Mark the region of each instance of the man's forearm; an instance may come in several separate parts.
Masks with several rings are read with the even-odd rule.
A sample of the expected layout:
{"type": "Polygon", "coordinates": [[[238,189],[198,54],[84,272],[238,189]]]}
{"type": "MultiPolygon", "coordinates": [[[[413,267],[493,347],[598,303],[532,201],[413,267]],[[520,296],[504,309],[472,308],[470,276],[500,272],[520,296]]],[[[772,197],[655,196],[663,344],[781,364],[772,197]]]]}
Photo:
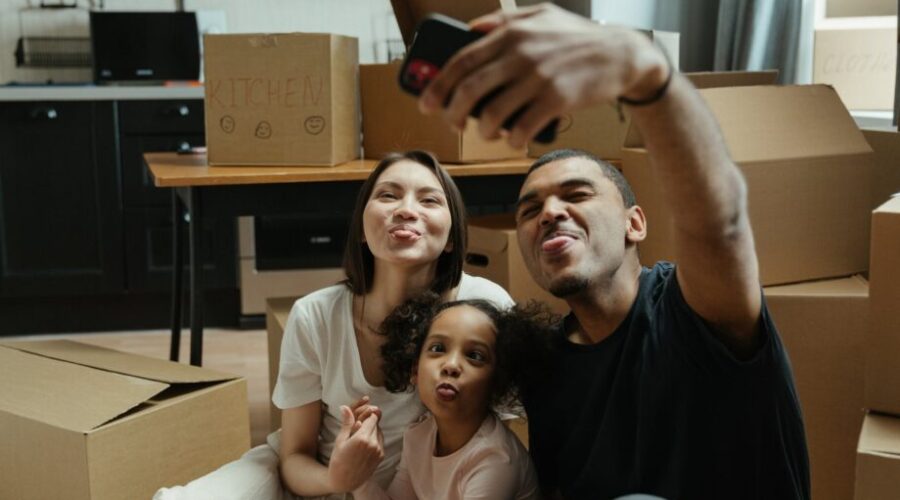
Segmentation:
{"type": "Polygon", "coordinates": [[[703,237],[726,237],[746,222],[746,188],[741,174],[730,158],[724,140],[712,114],[701,97],[686,78],[677,73],[663,99],[648,106],[629,108],[634,123],[640,130],[657,178],[663,188],[676,230],[703,237]]]}
{"type": "Polygon", "coordinates": [[[673,250],[681,289],[688,304],[715,327],[728,347],[738,356],[751,355],[757,346],[757,325],[761,304],[757,261],[747,207],[747,186],[740,171],[731,159],[716,121],[700,95],[683,76],[675,75],[668,95],[653,105],[633,108],[632,118],[642,132],[656,179],[660,184],[671,215],[674,232],[673,250]]]}

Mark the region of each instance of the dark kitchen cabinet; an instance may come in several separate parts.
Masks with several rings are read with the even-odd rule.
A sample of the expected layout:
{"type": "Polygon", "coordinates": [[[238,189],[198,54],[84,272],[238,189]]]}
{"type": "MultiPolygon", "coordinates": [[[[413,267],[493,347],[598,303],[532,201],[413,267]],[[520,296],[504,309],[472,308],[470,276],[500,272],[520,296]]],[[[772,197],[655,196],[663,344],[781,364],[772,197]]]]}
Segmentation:
{"type": "Polygon", "coordinates": [[[80,295],[120,292],[124,289],[124,275],[122,215],[118,181],[115,102],[62,101],[58,102],[0,102],[0,297],[80,295]]]}
{"type": "MultiPolygon", "coordinates": [[[[125,250],[128,287],[130,291],[140,291],[167,292],[171,291],[172,275],[172,229],[171,210],[167,208],[144,207],[140,208],[125,208],[125,250]]],[[[236,288],[236,237],[234,219],[215,219],[204,222],[201,244],[200,259],[202,263],[202,279],[207,289],[236,288]]],[[[183,224],[182,240],[188,242],[188,225],[183,224]]],[[[188,262],[188,245],[184,244],[183,262],[188,262]]],[[[189,277],[185,271],[185,280],[189,277]]]]}
{"type": "MultiPolygon", "coordinates": [[[[165,292],[171,290],[172,252],[171,190],[156,188],[151,175],[143,161],[143,153],[153,151],[189,151],[192,147],[204,146],[203,100],[155,100],[151,101],[124,101],[119,103],[119,132],[121,148],[122,193],[125,218],[126,283],[129,292],[165,292]]],[[[204,233],[201,239],[202,280],[207,288],[237,288],[237,249],[236,220],[232,217],[204,221],[204,233]]],[[[187,262],[188,245],[184,245],[185,252],[183,262],[187,262]]],[[[182,237],[187,241],[187,223],[182,237]]]]}

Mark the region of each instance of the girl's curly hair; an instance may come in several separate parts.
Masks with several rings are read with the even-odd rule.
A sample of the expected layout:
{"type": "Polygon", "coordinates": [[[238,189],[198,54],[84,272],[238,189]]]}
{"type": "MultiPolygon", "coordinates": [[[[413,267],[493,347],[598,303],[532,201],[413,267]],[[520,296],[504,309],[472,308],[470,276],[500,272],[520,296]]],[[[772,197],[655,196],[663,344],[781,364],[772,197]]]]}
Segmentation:
{"type": "Polygon", "coordinates": [[[478,309],[491,319],[496,331],[495,356],[496,362],[490,402],[493,407],[510,404],[519,398],[520,389],[540,380],[549,369],[550,352],[554,345],[552,339],[557,333],[558,316],[551,313],[545,305],[532,301],[526,305],[504,310],[485,300],[460,300],[441,303],[438,294],[427,292],[400,305],[383,322],[379,331],[388,338],[381,348],[386,389],[391,392],[405,392],[413,389],[410,379],[433,321],[441,312],[450,308],[466,305],[478,309]]]}

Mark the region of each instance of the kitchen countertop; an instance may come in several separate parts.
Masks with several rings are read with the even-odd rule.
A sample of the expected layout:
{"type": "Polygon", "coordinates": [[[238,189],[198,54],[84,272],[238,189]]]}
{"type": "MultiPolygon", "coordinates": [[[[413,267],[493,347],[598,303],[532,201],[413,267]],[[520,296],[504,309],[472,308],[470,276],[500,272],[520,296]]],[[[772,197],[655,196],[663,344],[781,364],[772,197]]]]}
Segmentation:
{"type": "Polygon", "coordinates": [[[0,101],[26,101],[111,100],[143,100],[166,99],[204,99],[204,88],[200,86],[106,86],[84,85],[64,85],[18,85],[0,86],[0,101]]]}

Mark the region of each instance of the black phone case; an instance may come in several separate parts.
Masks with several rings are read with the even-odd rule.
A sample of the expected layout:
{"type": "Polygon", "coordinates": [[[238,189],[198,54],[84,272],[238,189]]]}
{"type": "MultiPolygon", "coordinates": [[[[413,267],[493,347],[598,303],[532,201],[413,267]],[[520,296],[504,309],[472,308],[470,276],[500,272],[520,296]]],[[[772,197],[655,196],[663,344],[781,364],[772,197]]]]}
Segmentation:
{"type": "MultiPolygon", "coordinates": [[[[423,90],[452,56],[464,46],[480,38],[484,34],[469,30],[468,26],[454,19],[438,14],[431,14],[421,22],[398,75],[400,87],[411,95],[419,96],[423,90]]],[[[551,143],[555,138],[559,119],[555,119],[538,133],[534,140],[541,143],[551,143]]],[[[471,116],[478,118],[486,103],[504,89],[501,87],[482,98],[471,111],[471,116]]],[[[503,128],[511,130],[516,121],[525,112],[526,106],[512,114],[503,124],[503,128]]]]}

